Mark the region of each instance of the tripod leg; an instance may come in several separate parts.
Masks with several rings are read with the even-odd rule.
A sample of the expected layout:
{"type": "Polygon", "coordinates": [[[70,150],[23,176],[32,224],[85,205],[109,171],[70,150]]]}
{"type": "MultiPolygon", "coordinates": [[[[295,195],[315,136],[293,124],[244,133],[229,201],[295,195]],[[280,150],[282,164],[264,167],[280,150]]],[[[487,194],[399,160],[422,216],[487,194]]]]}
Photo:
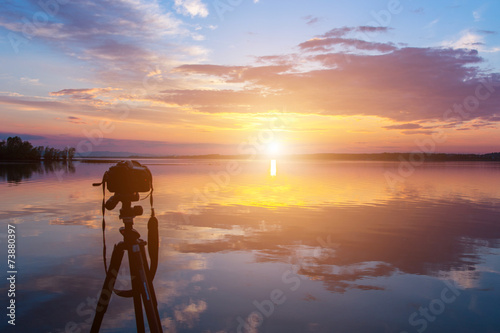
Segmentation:
{"type": "Polygon", "coordinates": [[[141,247],[140,252],[141,250],[141,256],[148,283],[149,287],[151,291],[151,297],[153,301],[154,306],[156,307],[158,306],[155,292],[154,287],[152,281],[153,281],[153,277],[152,277],[149,269],[147,263],[148,262],[146,256],[145,243],[141,241],[140,245],[141,247]]]}
{"type": "Polygon", "coordinates": [[[148,272],[147,262],[143,261],[143,256],[145,259],[144,247],[138,244],[134,244],[132,247],[133,255],[129,251],[130,258],[133,258],[133,265],[136,265],[138,281],[147,318],[149,327],[152,333],[159,333],[163,332],[162,329],[161,322],[158,310],[154,300],[157,299],[152,288],[151,289],[152,284],[148,277],[147,270],[148,272]]]}
{"type": "Polygon", "coordinates": [[[109,302],[111,298],[116,280],[123,256],[124,252],[124,243],[120,242],[114,247],[109,267],[101,292],[99,300],[97,306],[95,315],[91,329],[90,333],[98,333],[105,313],[107,309],[109,302]]]}
{"type": "Polygon", "coordinates": [[[131,279],[134,307],[136,319],[136,325],[138,333],[144,333],[145,331],[143,312],[143,309],[141,301],[140,286],[140,279],[138,275],[137,266],[134,262],[131,253],[132,249],[129,249],[129,263],[131,279]]]}

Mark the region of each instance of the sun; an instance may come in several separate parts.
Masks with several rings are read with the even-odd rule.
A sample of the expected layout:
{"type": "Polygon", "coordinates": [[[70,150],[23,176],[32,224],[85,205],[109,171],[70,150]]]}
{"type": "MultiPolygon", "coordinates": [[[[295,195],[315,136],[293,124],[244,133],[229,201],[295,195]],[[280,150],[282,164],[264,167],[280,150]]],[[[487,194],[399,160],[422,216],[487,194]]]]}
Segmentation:
{"type": "Polygon", "coordinates": [[[277,142],[273,142],[269,144],[267,148],[268,154],[272,155],[276,155],[280,153],[282,148],[281,149],[281,145],[277,142]]]}

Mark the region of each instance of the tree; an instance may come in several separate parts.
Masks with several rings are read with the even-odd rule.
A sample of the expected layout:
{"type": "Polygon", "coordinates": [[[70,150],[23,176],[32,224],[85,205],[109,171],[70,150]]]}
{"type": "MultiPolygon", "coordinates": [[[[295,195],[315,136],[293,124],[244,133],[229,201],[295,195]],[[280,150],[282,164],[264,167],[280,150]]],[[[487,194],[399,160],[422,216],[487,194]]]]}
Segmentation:
{"type": "Polygon", "coordinates": [[[23,141],[20,137],[16,136],[14,137],[8,137],[7,141],[3,140],[0,143],[0,156],[2,159],[13,160],[36,160],[40,159],[41,155],[37,149],[33,147],[31,143],[27,141],[23,141]]]}
{"type": "Polygon", "coordinates": [[[0,141],[0,159],[6,159],[6,144],[5,140],[1,140],[3,141],[0,141]]]}
{"type": "Polygon", "coordinates": [[[65,161],[68,159],[72,159],[75,153],[75,149],[68,147],[62,150],[47,146],[45,147],[41,146],[35,147],[28,141],[23,141],[20,137],[16,136],[14,137],[10,137],[5,140],[0,141],[0,159],[5,160],[39,160],[43,157],[44,160],[61,160],[65,161]]]}
{"type": "Polygon", "coordinates": [[[66,161],[68,157],[68,152],[69,148],[67,147],[65,147],[61,152],[61,156],[63,161],[66,162],[66,161]]]}
{"type": "Polygon", "coordinates": [[[43,154],[44,160],[51,160],[53,159],[53,155],[54,149],[48,146],[46,146],[43,154]]]}
{"type": "Polygon", "coordinates": [[[44,147],[43,146],[39,146],[35,148],[37,152],[36,153],[38,157],[39,160],[43,154],[44,150],[44,147]]]}
{"type": "Polygon", "coordinates": [[[68,159],[71,160],[73,159],[76,151],[76,149],[72,147],[68,149],[68,159]]]}

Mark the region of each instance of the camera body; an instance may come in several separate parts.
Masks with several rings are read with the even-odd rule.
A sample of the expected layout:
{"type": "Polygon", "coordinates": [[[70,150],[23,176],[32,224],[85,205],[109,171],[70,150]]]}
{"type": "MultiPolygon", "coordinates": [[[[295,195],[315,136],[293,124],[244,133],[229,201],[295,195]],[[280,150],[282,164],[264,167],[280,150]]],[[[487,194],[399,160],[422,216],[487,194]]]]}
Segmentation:
{"type": "Polygon", "coordinates": [[[105,176],[105,182],[107,183],[107,187],[110,192],[124,194],[142,192],[150,192],[152,185],[152,175],[149,169],[136,161],[120,161],[114,166],[110,167],[105,176]]]}

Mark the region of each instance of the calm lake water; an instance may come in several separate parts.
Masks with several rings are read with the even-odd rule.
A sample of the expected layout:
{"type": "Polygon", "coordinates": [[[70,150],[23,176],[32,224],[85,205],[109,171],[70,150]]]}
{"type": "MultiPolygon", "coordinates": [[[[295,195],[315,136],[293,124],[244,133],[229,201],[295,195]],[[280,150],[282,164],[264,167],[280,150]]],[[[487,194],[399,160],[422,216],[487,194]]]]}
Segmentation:
{"type": "MultiPolygon", "coordinates": [[[[160,264],[154,281],[164,332],[396,332],[500,332],[500,163],[428,163],[419,167],[397,187],[389,187],[384,173],[397,171],[399,163],[357,162],[277,161],[273,177],[270,161],[144,160],[153,172],[155,209],[160,222],[160,264]]],[[[71,167],[0,166],[2,269],[7,272],[7,224],[15,224],[17,239],[16,324],[14,332],[88,332],[93,315],[94,303],[105,277],[102,256],[101,210],[102,190],[92,186],[112,164],[86,164],[77,162],[71,167]]],[[[136,332],[132,300],[113,295],[102,326],[102,332],[136,332]]],[[[117,210],[108,213],[106,234],[109,261],[112,245],[122,239],[117,229],[122,226],[117,210]]],[[[144,215],[135,219],[135,227],[146,240],[149,200],[139,202],[144,208],[144,215]]],[[[4,278],[0,291],[3,311],[0,332],[11,331],[6,319],[7,285],[4,278]]],[[[125,260],[116,286],[126,290],[130,284],[125,260]]]]}

